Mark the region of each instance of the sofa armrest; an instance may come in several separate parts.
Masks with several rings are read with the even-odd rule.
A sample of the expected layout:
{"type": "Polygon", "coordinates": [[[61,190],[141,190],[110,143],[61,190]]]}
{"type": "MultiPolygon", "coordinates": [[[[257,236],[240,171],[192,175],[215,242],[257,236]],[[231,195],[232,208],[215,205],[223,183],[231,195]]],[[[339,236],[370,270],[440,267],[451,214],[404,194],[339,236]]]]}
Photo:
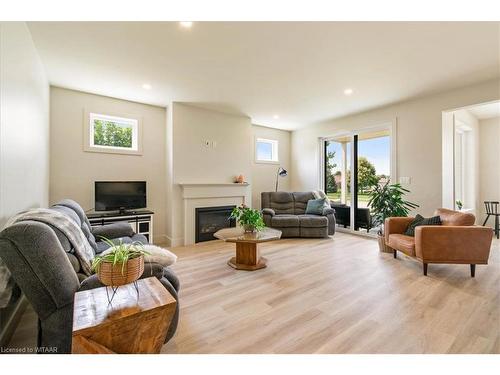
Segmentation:
{"type": "Polygon", "coordinates": [[[118,223],[113,223],[100,226],[92,227],[92,234],[98,239],[104,237],[108,239],[112,239],[122,237],[132,237],[135,233],[131,226],[126,222],[116,222],[118,223]]]}
{"type": "Polygon", "coordinates": [[[415,228],[415,249],[417,258],[425,262],[438,262],[473,264],[487,264],[491,246],[493,234],[492,228],[476,226],[419,226],[415,228]]]}
{"type": "Polygon", "coordinates": [[[389,217],[391,218],[386,218],[384,224],[384,228],[385,242],[388,243],[390,234],[402,234],[405,232],[409,225],[414,219],[413,217],[389,217]]]}
{"type": "Polygon", "coordinates": [[[264,215],[275,216],[275,211],[273,209],[269,208],[265,208],[262,210],[262,214],[264,215]]]}
{"type": "Polygon", "coordinates": [[[322,215],[324,216],[331,215],[335,214],[335,210],[333,208],[329,207],[325,207],[323,210],[322,215]]]}

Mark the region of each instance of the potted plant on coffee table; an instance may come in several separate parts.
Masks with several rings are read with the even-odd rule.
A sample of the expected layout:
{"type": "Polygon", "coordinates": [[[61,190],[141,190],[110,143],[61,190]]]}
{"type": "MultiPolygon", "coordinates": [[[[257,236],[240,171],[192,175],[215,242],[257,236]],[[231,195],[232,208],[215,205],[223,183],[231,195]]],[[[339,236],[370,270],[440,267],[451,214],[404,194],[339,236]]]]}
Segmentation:
{"type": "Polygon", "coordinates": [[[108,244],[110,248],[94,258],[92,262],[92,269],[96,274],[101,283],[112,288],[113,294],[111,298],[107,297],[110,303],[119,286],[131,283],[135,283],[141,276],[144,271],[144,255],[149,254],[143,248],[142,244],[138,242],[130,243],[121,243],[116,244],[108,239],[104,238],[102,240],[108,244]]]}
{"type": "Polygon", "coordinates": [[[244,205],[240,205],[242,206],[236,207],[232,210],[230,218],[234,219],[243,227],[245,232],[249,233],[262,230],[265,226],[261,213],[257,209],[252,209],[244,205]]]}
{"type": "Polygon", "coordinates": [[[407,217],[411,209],[420,207],[416,204],[408,201],[404,199],[405,194],[410,192],[399,184],[390,184],[389,180],[384,184],[379,184],[375,185],[370,193],[370,198],[368,205],[373,214],[372,219],[374,226],[379,226],[378,237],[379,248],[381,252],[392,252],[392,249],[386,246],[384,236],[384,223],[386,218],[391,217],[407,217]]]}

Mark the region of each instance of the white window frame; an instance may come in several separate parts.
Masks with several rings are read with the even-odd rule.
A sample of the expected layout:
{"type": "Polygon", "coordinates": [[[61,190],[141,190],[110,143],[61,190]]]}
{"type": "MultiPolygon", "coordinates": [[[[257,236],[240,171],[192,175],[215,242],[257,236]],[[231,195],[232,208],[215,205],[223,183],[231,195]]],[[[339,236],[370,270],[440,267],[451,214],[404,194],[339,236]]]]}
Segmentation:
{"type": "Polygon", "coordinates": [[[259,137],[255,137],[255,162],[257,163],[270,164],[279,164],[279,152],[278,154],[279,141],[274,139],[268,139],[259,137]],[[258,159],[258,154],[257,149],[258,143],[267,143],[271,144],[272,149],[271,153],[272,155],[272,160],[258,159]]]}
{"type": "Polygon", "coordinates": [[[91,152],[109,153],[133,155],[142,155],[142,122],[140,117],[126,114],[103,114],[104,111],[94,111],[86,110],[84,118],[84,151],[91,152]],[[112,121],[132,126],[132,148],[123,147],[96,145],[94,143],[94,120],[99,119],[105,121],[112,121]]]}

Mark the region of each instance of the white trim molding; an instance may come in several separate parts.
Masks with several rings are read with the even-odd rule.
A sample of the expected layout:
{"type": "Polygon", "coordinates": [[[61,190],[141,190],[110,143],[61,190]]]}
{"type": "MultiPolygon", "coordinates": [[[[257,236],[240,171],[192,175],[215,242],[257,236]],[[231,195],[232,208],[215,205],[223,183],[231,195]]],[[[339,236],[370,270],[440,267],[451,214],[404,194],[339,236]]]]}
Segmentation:
{"type": "Polygon", "coordinates": [[[179,183],[182,189],[182,195],[184,206],[184,246],[195,244],[195,209],[205,207],[213,207],[229,205],[233,205],[237,206],[251,202],[251,194],[250,185],[246,183],[179,183]]]}
{"type": "Polygon", "coordinates": [[[130,155],[142,155],[142,118],[139,116],[124,114],[110,113],[106,111],[97,111],[86,109],[84,109],[83,122],[83,147],[84,151],[89,152],[108,153],[130,155]],[[110,146],[94,145],[94,127],[92,123],[94,119],[100,119],[113,121],[132,127],[132,148],[110,146]]]}

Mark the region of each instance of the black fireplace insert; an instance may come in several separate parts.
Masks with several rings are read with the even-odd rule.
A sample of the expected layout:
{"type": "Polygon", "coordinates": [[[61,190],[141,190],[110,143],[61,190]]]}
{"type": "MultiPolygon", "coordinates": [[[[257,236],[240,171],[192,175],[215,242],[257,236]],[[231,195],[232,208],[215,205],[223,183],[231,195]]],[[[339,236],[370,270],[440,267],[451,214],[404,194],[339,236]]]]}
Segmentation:
{"type": "Polygon", "coordinates": [[[196,233],[195,240],[196,243],[201,242],[208,241],[217,239],[212,235],[219,230],[224,228],[233,227],[236,225],[235,220],[230,218],[231,211],[236,206],[218,206],[216,207],[204,207],[195,209],[195,218],[196,224],[195,229],[196,233]]]}

